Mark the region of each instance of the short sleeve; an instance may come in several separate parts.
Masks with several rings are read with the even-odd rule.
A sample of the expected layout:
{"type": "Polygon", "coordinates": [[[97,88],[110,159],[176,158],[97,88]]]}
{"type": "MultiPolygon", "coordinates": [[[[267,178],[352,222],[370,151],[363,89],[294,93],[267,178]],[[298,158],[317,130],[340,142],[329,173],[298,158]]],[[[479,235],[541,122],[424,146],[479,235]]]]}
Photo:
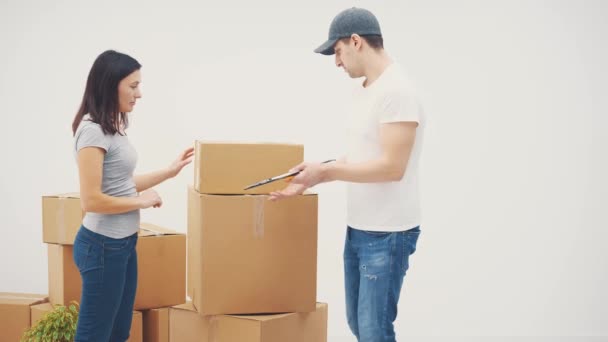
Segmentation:
{"type": "Polygon", "coordinates": [[[86,147],[98,147],[103,149],[107,152],[110,146],[110,141],[109,137],[105,135],[100,126],[96,124],[87,124],[80,128],[76,137],[75,146],[77,152],[86,147]]]}
{"type": "Polygon", "coordinates": [[[420,123],[421,111],[422,109],[416,96],[403,91],[393,91],[391,92],[387,92],[380,100],[379,106],[377,108],[379,111],[379,119],[380,123],[405,122],[415,122],[420,123]]]}

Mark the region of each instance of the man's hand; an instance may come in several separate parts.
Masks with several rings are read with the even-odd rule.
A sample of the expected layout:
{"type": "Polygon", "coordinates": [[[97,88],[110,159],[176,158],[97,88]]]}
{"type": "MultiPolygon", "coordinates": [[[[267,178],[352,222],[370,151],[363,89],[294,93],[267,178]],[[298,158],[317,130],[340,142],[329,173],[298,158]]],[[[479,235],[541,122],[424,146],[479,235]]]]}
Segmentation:
{"type": "Polygon", "coordinates": [[[305,188],[309,188],[321,183],[328,181],[326,173],[326,167],[327,165],[319,163],[307,163],[305,162],[291,169],[290,172],[297,171],[302,171],[292,179],[291,183],[295,184],[299,184],[305,187],[305,188]]]}
{"type": "Polygon", "coordinates": [[[287,187],[282,190],[270,193],[270,197],[269,200],[274,201],[300,195],[307,189],[304,185],[291,183],[287,187]]]}

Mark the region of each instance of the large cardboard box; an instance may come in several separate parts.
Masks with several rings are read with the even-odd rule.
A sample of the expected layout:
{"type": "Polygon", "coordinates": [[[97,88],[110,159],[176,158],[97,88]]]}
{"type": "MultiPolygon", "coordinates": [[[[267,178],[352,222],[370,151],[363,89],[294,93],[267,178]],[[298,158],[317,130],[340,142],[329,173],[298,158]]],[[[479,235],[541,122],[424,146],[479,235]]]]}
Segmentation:
{"type": "Polygon", "coordinates": [[[82,281],[78,270],[73,259],[73,245],[68,245],[47,244],[48,262],[48,281],[49,299],[52,304],[56,304],[69,305],[71,301],[81,302],[81,295],[82,281]]]}
{"type": "Polygon", "coordinates": [[[304,153],[303,145],[270,143],[231,143],[195,141],[195,158],[194,165],[195,172],[194,187],[198,192],[212,194],[267,194],[285,187],[287,182],[279,181],[245,191],[246,186],[257,182],[286,172],[303,161],[304,153]]]}
{"type": "Polygon", "coordinates": [[[202,316],[197,313],[191,303],[187,303],[170,309],[170,342],[306,342],[327,342],[327,304],[318,303],[313,313],[294,313],[267,315],[252,315],[202,316]]]}
{"type": "Polygon", "coordinates": [[[26,329],[30,328],[31,314],[31,306],[48,301],[45,295],[18,293],[0,293],[0,341],[20,341],[21,338],[26,329]]]}
{"type": "MultiPolygon", "coordinates": [[[[164,228],[142,222],[137,244],[138,264],[138,285],[134,308],[136,310],[170,306],[184,303],[186,296],[186,236],[164,228]]],[[[48,244],[49,284],[49,295],[51,303],[67,305],[71,300],[80,301],[82,284],[80,275],[73,259],[73,246],[48,244]]]]}
{"type": "Polygon", "coordinates": [[[68,194],[51,195],[42,197],[43,237],[43,242],[48,243],[72,245],[79,228],[80,228],[85,212],[82,210],[79,193],[66,193],[68,194]]]}
{"type": "Polygon", "coordinates": [[[185,303],[186,299],[186,235],[158,226],[142,222],[137,246],[138,260],[138,287],[135,302],[135,309],[140,310],[165,307],[185,303]]]}
{"type": "Polygon", "coordinates": [[[152,309],[143,311],[143,334],[145,342],[169,342],[169,308],[160,308],[158,309],[152,309]]]}
{"type": "Polygon", "coordinates": [[[234,196],[201,194],[190,187],[188,205],[188,294],[200,315],[263,313],[292,312],[310,312],[315,310],[317,273],[317,196],[313,194],[298,196],[275,202],[269,201],[266,195],[246,195],[234,196]]]}
{"type": "MultiPolygon", "coordinates": [[[[131,342],[143,342],[142,327],[143,327],[142,320],[142,313],[138,311],[134,311],[133,316],[130,333],[130,338],[126,341],[131,342]]],[[[53,305],[49,303],[40,304],[31,306],[31,326],[34,326],[39,320],[43,318],[45,314],[53,310],[53,305]]]]}

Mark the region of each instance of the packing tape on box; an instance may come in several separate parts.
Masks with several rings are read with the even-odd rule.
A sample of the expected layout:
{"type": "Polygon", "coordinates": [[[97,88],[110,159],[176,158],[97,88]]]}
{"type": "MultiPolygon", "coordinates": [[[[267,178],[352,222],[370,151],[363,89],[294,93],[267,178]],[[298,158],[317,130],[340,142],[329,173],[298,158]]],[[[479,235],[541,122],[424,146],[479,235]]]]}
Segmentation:
{"type": "Polygon", "coordinates": [[[195,141],[195,152],[194,157],[195,155],[194,166],[195,170],[194,177],[194,188],[196,189],[200,189],[200,167],[201,161],[197,159],[199,159],[199,146],[195,141]]]}
{"type": "Polygon", "coordinates": [[[209,320],[208,331],[207,341],[210,342],[217,342],[218,317],[214,315],[215,316],[210,316],[209,320]]]}
{"type": "Polygon", "coordinates": [[[65,214],[66,210],[65,209],[65,204],[67,200],[67,197],[62,196],[58,196],[58,203],[56,215],[56,221],[58,234],[58,238],[62,241],[64,241],[67,239],[66,234],[67,233],[65,227],[66,229],[65,214]]]}
{"type": "Polygon", "coordinates": [[[266,196],[257,195],[253,197],[253,219],[254,233],[254,237],[260,239],[264,238],[264,229],[265,231],[264,223],[264,219],[265,203],[267,200],[266,196]]]}

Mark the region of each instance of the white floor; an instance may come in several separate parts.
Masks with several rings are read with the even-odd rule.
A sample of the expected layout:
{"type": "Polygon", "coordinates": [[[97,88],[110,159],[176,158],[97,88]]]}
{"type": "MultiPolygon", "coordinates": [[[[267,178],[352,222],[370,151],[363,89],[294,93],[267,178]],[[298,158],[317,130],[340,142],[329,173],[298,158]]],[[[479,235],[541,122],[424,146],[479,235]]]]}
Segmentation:
{"type": "MultiPolygon", "coordinates": [[[[537,336],[529,337],[522,336],[504,337],[487,337],[483,336],[469,337],[424,337],[406,336],[408,337],[398,338],[397,342],[604,342],[608,342],[608,336],[592,337],[535,337],[537,336]]],[[[330,336],[327,342],[358,342],[352,337],[344,337],[330,336]]]]}

